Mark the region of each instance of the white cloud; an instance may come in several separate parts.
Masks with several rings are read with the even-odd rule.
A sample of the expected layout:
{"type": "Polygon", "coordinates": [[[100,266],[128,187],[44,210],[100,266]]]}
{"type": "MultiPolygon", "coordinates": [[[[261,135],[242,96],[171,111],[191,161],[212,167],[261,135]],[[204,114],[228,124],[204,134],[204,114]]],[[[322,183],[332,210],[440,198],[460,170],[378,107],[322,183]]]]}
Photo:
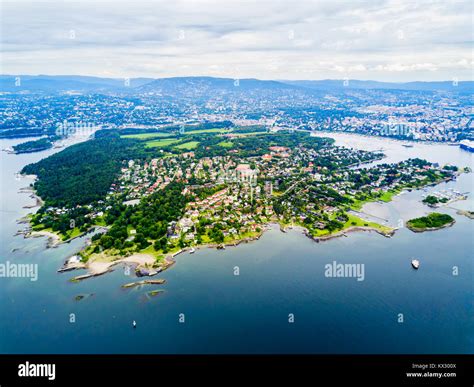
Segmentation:
{"type": "Polygon", "coordinates": [[[324,1],[303,0],[298,2],[280,0],[264,1],[237,0],[99,1],[71,2],[67,1],[35,2],[21,0],[4,2],[1,17],[2,73],[82,74],[124,77],[145,76],[156,77],[194,75],[213,75],[235,77],[255,77],[265,79],[296,79],[304,76],[310,79],[336,78],[341,76],[392,81],[460,79],[470,79],[472,75],[472,5],[468,2],[420,2],[387,0],[355,1],[328,0],[324,1]]]}

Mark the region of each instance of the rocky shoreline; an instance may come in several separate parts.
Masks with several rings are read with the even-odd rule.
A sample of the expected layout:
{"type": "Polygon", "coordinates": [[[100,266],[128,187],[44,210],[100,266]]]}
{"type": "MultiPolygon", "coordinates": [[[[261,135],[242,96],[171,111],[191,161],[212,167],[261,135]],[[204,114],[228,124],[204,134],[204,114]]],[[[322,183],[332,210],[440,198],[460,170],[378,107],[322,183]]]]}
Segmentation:
{"type": "MultiPolygon", "coordinates": [[[[236,247],[243,243],[248,243],[259,240],[263,233],[274,227],[279,227],[280,231],[286,233],[288,229],[296,229],[301,230],[304,235],[317,243],[339,237],[347,236],[346,233],[358,231],[373,231],[386,237],[390,237],[395,233],[396,229],[392,229],[389,233],[385,233],[373,227],[354,226],[329,235],[318,237],[313,236],[308,232],[306,228],[299,226],[285,226],[277,222],[270,222],[263,225],[263,230],[255,236],[243,238],[238,240],[221,244],[217,243],[209,243],[191,247],[187,247],[167,255],[160,267],[148,275],[153,276],[164,271],[176,263],[176,257],[181,254],[189,252],[193,249],[194,251],[206,248],[224,249],[227,247],[236,247]]],[[[70,263],[66,262],[58,271],[60,273],[74,270],[87,269],[89,272],[83,275],[74,277],[70,280],[75,282],[105,274],[112,271],[114,266],[121,264],[129,264],[134,265],[137,272],[145,268],[152,266],[156,263],[153,255],[137,253],[129,257],[122,257],[113,261],[108,262],[96,261],[89,263],[78,262],[70,263]],[[139,257],[148,257],[148,260],[143,260],[139,257]]],[[[126,288],[145,284],[158,284],[161,280],[144,280],[135,282],[121,286],[126,288]]]]}
{"type": "MultiPolygon", "coordinates": [[[[154,256],[147,254],[135,254],[128,257],[123,257],[112,261],[106,262],[101,261],[83,262],[71,261],[71,259],[66,260],[62,267],[57,270],[60,273],[76,270],[87,269],[88,273],[71,278],[70,281],[75,282],[105,274],[112,271],[114,266],[121,264],[126,264],[136,268],[136,270],[152,267],[156,263],[156,259],[154,256]]],[[[165,259],[164,263],[158,270],[153,270],[153,274],[149,276],[155,275],[166,269],[174,263],[165,259]]]]}
{"type": "Polygon", "coordinates": [[[307,229],[301,226],[285,226],[280,225],[280,231],[286,233],[288,228],[291,229],[297,229],[301,231],[305,236],[314,241],[318,243],[322,241],[325,241],[340,237],[347,237],[347,233],[358,231],[373,231],[385,237],[389,238],[394,235],[397,228],[393,228],[390,232],[383,232],[376,228],[368,226],[352,226],[334,233],[326,235],[320,236],[314,236],[309,233],[307,229]]]}
{"type": "Polygon", "coordinates": [[[397,229],[395,228],[388,232],[383,232],[378,229],[373,227],[363,226],[352,226],[348,228],[335,233],[318,237],[313,236],[306,231],[305,234],[307,237],[313,240],[318,243],[321,241],[326,241],[334,238],[343,237],[347,237],[347,233],[359,231],[371,231],[381,235],[388,238],[392,237],[397,229]]]}
{"type": "Polygon", "coordinates": [[[456,214],[465,216],[470,219],[474,219],[474,213],[473,211],[461,210],[457,210],[456,214]]]}
{"type": "Polygon", "coordinates": [[[156,280],[145,280],[133,282],[122,285],[122,288],[130,288],[138,286],[146,285],[147,284],[156,285],[160,285],[165,283],[167,281],[163,279],[158,279],[156,280]]]}

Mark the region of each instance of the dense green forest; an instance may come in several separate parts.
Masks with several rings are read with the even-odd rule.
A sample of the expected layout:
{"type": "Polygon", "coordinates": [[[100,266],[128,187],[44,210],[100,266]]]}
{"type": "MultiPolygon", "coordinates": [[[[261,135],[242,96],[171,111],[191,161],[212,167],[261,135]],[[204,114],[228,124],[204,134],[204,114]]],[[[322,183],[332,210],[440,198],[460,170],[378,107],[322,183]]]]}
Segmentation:
{"type": "Polygon", "coordinates": [[[429,205],[435,205],[439,203],[445,203],[449,200],[446,198],[442,198],[438,199],[437,197],[432,195],[428,195],[422,202],[429,205]]]}
{"type": "Polygon", "coordinates": [[[286,133],[277,133],[271,134],[262,132],[256,135],[230,138],[214,135],[196,135],[186,138],[187,141],[197,141],[201,142],[195,152],[197,158],[206,157],[222,156],[228,154],[228,149],[218,144],[224,141],[228,141],[232,142],[232,149],[241,157],[251,157],[264,155],[269,152],[268,148],[272,146],[281,146],[293,149],[298,146],[301,146],[317,150],[329,145],[333,144],[334,140],[327,138],[312,137],[307,133],[295,133],[290,136],[286,133]]]}
{"type": "Polygon", "coordinates": [[[407,222],[407,226],[412,229],[419,230],[435,228],[438,228],[454,222],[454,218],[447,214],[435,213],[431,213],[427,215],[428,216],[412,219],[407,222]]]}
{"type": "Polygon", "coordinates": [[[184,183],[172,182],[163,189],[143,198],[139,204],[135,206],[128,206],[118,203],[110,209],[105,218],[107,224],[111,225],[110,229],[105,235],[97,234],[92,239],[98,241],[94,252],[99,252],[101,247],[104,249],[114,248],[123,252],[126,249],[134,248],[137,250],[145,249],[151,244],[150,240],[153,240],[155,249],[167,251],[167,241],[166,237],[168,223],[177,220],[182,217],[186,204],[191,198],[180,194],[184,188],[184,183]],[[136,229],[136,233],[133,240],[128,239],[128,228],[136,229]]]}
{"type": "Polygon", "coordinates": [[[21,173],[38,175],[38,180],[34,185],[40,197],[45,201],[45,206],[66,207],[72,207],[78,205],[87,204],[104,198],[119,172],[122,160],[145,158],[150,155],[138,141],[131,139],[123,139],[114,131],[104,130],[97,133],[94,139],[68,147],[62,151],[38,162],[24,167],[21,173]]]}
{"type": "Polygon", "coordinates": [[[41,139],[29,141],[13,146],[13,148],[14,152],[19,154],[22,153],[28,153],[40,151],[48,149],[50,149],[53,145],[50,139],[48,138],[41,138],[41,139]]]}
{"type": "Polygon", "coordinates": [[[224,129],[228,128],[232,128],[234,124],[230,121],[220,121],[216,122],[210,122],[192,125],[168,125],[160,127],[152,128],[131,128],[121,129],[120,132],[121,135],[129,135],[145,133],[171,133],[177,132],[184,126],[185,131],[190,131],[212,129],[219,128],[224,129]]]}

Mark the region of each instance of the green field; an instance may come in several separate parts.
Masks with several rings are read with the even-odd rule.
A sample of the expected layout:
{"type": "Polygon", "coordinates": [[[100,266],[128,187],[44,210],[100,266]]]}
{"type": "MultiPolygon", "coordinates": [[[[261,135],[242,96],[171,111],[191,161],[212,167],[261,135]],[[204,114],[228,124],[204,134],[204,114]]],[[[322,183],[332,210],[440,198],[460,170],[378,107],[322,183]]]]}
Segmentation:
{"type": "Polygon", "coordinates": [[[82,234],[82,233],[79,228],[76,227],[70,231],[66,233],[66,235],[62,237],[62,240],[65,241],[76,237],[82,234]]]}
{"type": "Polygon", "coordinates": [[[154,139],[155,138],[168,137],[172,135],[171,133],[157,132],[155,133],[142,133],[126,135],[122,135],[121,138],[135,139],[144,140],[154,139]]]}
{"type": "Polygon", "coordinates": [[[181,144],[180,144],[174,147],[174,148],[179,149],[190,150],[194,149],[198,146],[199,142],[197,141],[192,141],[188,142],[185,143],[181,144]]]}
{"type": "Polygon", "coordinates": [[[344,225],[344,229],[348,228],[349,227],[371,227],[381,231],[382,232],[389,232],[392,230],[390,227],[379,224],[374,222],[368,221],[358,217],[351,214],[347,214],[348,216],[348,220],[344,225]]]}
{"type": "Polygon", "coordinates": [[[390,202],[392,200],[393,196],[397,195],[402,191],[396,190],[389,190],[385,192],[379,197],[379,200],[386,202],[390,202]]]}
{"type": "Polygon", "coordinates": [[[344,224],[343,228],[336,230],[332,232],[326,229],[321,230],[317,229],[312,230],[312,235],[317,237],[322,236],[326,236],[335,233],[343,231],[351,227],[370,227],[379,231],[386,234],[391,232],[393,229],[387,226],[382,225],[374,222],[368,221],[358,217],[351,214],[347,214],[348,220],[344,224]]]}
{"type": "Polygon", "coordinates": [[[361,210],[364,204],[371,202],[377,201],[379,200],[385,202],[390,202],[393,198],[394,196],[398,195],[401,191],[401,189],[395,189],[393,190],[389,190],[385,192],[384,192],[379,196],[368,197],[364,200],[360,200],[355,198],[355,197],[348,195],[344,196],[353,200],[353,202],[350,206],[350,208],[354,210],[359,211],[361,210]]]}
{"type": "Polygon", "coordinates": [[[223,141],[219,143],[218,144],[218,145],[226,148],[229,148],[233,146],[233,143],[229,141],[223,141]]]}
{"type": "Polygon", "coordinates": [[[154,148],[165,147],[180,141],[175,138],[166,138],[168,139],[155,140],[146,142],[145,146],[148,148],[154,148]]]}

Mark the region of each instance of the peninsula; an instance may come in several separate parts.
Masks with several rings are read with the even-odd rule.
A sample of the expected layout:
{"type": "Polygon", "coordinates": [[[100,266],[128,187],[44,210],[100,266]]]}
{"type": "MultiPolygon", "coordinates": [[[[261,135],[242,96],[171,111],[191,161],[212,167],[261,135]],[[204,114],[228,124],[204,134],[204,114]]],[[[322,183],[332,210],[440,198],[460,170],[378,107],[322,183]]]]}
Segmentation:
{"type": "Polygon", "coordinates": [[[239,127],[227,122],[180,127],[165,127],[155,130],[101,130],[89,141],[74,145],[37,163],[26,166],[21,173],[37,175],[34,188],[45,204],[30,217],[31,229],[37,233],[56,234],[63,243],[92,230],[97,230],[79,255],[81,265],[74,264],[73,268],[88,268],[91,275],[98,275],[108,271],[113,264],[129,261],[158,272],[170,266],[176,254],[203,245],[221,248],[259,238],[268,223],[279,223],[283,232],[288,226],[302,227],[307,236],[318,241],[342,235],[347,231],[372,230],[386,236],[393,235],[394,228],[360,218],[357,211],[368,201],[388,201],[403,190],[412,190],[455,178],[459,172],[457,167],[436,165],[420,159],[410,159],[394,164],[382,163],[383,154],[335,146],[333,139],[311,136],[309,132],[273,131],[261,126],[239,127]],[[140,265],[140,256],[145,257],[146,265],[140,265]]]}

